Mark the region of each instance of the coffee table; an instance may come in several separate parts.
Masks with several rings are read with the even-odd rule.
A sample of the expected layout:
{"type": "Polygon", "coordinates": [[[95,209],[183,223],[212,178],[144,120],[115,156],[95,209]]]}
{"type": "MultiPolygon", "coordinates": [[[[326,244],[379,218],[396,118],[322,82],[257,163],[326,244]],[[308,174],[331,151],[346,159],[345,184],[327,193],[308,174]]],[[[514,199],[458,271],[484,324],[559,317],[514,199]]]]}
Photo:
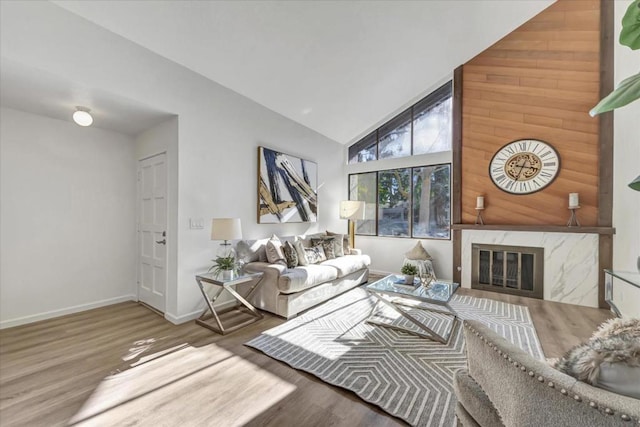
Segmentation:
{"type": "Polygon", "coordinates": [[[433,281],[426,287],[420,284],[413,286],[404,284],[404,275],[390,275],[382,279],[367,285],[365,289],[378,300],[376,302],[366,322],[408,332],[446,344],[451,336],[456,324],[457,314],[449,305],[450,300],[459,287],[458,283],[439,280],[433,281]],[[451,327],[443,334],[438,333],[410,313],[410,310],[422,310],[426,312],[438,313],[451,317],[451,327]],[[390,307],[414,325],[416,329],[404,327],[396,322],[382,321],[376,318],[380,303],[390,307]]]}

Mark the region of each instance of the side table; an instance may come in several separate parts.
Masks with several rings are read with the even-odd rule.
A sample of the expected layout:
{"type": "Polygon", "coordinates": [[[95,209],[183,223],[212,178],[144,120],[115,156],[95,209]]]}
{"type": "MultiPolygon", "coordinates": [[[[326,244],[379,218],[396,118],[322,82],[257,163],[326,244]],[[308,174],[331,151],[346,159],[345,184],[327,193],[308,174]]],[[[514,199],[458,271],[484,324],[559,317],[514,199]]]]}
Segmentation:
{"type": "Polygon", "coordinates": [[[263,273],[259,273],[243,274],[230,279],[224,279],[220,276],[213,273],[205,273],[196,275],[196,281],[206,303],[207,307],[202,314],[195,322],[200,325],[223,335],[234,331],[262,319],[263,315],[247,301],[261,283],[263,273]],[[242,306],[246,308],[251,316],[249,319],[229,327],[224,327],[219,316],[242,306]],[[213,304],[225,290],[234,297],[239,304],[229,308],[221,310],[216,310],[213,304]],[[255,282],[244,297],[240,295],[234,287],[236,285],[254,280],[255,282]],[[211,297],[205,288],[204,283],[211,284],[214,288],[218,288],[211,297]],[[215,320],[215,325],[210,322],[211,318],[215,320]]]}

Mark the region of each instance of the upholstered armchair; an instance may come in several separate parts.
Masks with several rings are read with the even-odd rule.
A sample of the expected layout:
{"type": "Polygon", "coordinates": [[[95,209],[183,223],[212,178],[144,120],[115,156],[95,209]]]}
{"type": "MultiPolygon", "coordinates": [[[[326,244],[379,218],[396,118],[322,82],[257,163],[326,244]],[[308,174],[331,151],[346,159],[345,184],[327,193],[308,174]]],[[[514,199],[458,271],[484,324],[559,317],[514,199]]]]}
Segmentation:
{"type": "Polygon", "coordinates": [[[593,426],[637,426],[640,421],[640,400],[618,394],[583,383],[549,366],[545,361],[535,359],[478,321],[464,321],[464,327],[468,364],[468,369],[459,370],[454,377],[454,388],[458,400],[456,411],[459,426],[505,426],[509,427],[572,426],[580,427],[593,426]]]}

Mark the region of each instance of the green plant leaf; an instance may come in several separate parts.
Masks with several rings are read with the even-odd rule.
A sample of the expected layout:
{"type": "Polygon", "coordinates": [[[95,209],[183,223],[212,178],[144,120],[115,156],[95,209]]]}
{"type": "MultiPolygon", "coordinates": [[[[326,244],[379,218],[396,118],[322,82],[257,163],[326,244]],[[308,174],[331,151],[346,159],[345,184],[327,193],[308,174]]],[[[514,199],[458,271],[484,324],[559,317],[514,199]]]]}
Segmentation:
{"type": "Polygon", "coordinates": [[[634,50],[640,49],[640,0],[634,0],[628,8],[622,20],[622,28],[619,39],[620,44],[627,46],[634,50]]]}
{"type": "Polygon", "coordinates": [[[598,103],[589,113],[592,117],[598,114],[612,110],[626,105],[640,98],[640,72],[622,81],[616,89],[598,103]]]}

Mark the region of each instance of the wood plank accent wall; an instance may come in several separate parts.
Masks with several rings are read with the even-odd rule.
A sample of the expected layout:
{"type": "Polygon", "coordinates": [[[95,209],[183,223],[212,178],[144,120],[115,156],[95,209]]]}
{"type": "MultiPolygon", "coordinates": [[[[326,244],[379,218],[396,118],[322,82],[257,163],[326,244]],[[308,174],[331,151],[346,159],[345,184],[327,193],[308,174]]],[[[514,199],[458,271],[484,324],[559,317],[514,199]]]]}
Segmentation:
{"type": "Polygon", "coordinates": [[[599,146],[599,119],[589,117],[588,112],[600,99],[600,0],[560,0],[468,62],[463,66],[462,117],[462,223],[475,223],[477,195],[485,195],[485,209],[483,216],[486,224],[565,225],[569,217],[568,192],[579,192],[581,209],[576,213],[582,226],[598,226],[599,146]],[[553,183],[539,192],[527,195],[512,195],[497,188],[488,176],[489,163],[494,153],[504,145],[514,140],[529,138],[541,139],[555,147],[561,157],[561,170],[553,183]]]}

